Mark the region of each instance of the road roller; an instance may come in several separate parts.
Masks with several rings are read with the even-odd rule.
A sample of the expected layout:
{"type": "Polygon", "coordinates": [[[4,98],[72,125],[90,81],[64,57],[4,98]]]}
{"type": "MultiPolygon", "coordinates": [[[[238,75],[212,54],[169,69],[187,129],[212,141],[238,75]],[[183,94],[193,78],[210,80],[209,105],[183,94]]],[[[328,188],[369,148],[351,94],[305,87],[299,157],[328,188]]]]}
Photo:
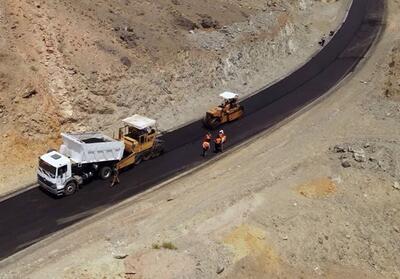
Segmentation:
{"type": "Polygon", "coordinates": [[[203,120],[204,126],[210,129],[215,129],[222,124],[236,120],[243,116],[244,110],[243,106],[238,103],[238,94],[230,92],[224,92],[219,95],[223,100],[222,104],[207,111],[207,112],[203,120]]]}

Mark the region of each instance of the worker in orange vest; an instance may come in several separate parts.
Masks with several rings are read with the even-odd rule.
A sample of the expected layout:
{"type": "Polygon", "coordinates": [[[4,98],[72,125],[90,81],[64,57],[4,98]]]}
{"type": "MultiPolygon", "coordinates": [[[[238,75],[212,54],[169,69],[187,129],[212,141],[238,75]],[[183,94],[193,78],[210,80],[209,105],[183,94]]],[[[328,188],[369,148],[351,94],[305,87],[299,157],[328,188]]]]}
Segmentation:
{"type": "Polygon", "coordinates": [[[227,139],[225,134],[223,130],[220,130],[218,136],[221,140],[220,149],[221,152],[223,152],[223,147],[226,142],[226,138],[227,139]]]}
{"type": "Polygon", "coordinates": [[[205,136],[203,140],[204,143],[204,141],[211,142],[212,137],[210,132],[208,132],[205,136]]]}
{"type": "Polygon", "coordinates": [[[210,143],[212,139],[211,134],[209,133],[207,133],[204,138],[202,143],[202,147],[203,153],[202,151],[202,156],[205,157],[210,148],[210,143]]]}
{"type": "Polygon", "coordinates": [[[214,141],[214,151],[215,153],[222,152],[221,148],[222,142],[222,141],[221,137],[217,136],[214,141]]]}

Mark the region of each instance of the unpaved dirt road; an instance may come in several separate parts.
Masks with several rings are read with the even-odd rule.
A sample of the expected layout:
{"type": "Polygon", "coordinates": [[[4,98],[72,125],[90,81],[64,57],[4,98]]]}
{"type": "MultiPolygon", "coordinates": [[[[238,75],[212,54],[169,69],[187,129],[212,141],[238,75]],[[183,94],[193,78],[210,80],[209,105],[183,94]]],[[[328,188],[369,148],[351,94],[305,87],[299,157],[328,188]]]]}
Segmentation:
{"type": "Polygon", "coordinates": [[[397,66],[400,37],[399,2],[388,1],[387,25],[380,41],[362,68],[338,90],[317,105],[271,134],[265,134],[218,161],[161,188],[135,198],[117,209],[58,235],[8,260],[10,264],[3,268],[3,278],[253,278],[400,278],[400,164],[399,125],[400,105],[391,92],[393,76],[398,75],[397,66]]]}
{"type": "Polygon", "coordinates": [[[34,181],[37,156],[50,148],[59,145],[59,131],[96,130],[112,134],[122,119],[134,113],[144,114],[158,120],[160,129],[164,130],[201,117],[207,108],[219,101],[216,94],[229,89],[246,95],[289,72],[309,58],[319,47],[317,41],[340,23],[349,1],[316,1],[312,0],[294,1],[213,1],[209,3],[189,0],[160,0],[151,2],[119,0],[85,1],[19,1],[5,0],[0,3],[0,133],[2,137],[0,144],[0,193],[4,193],[34,181]]]}

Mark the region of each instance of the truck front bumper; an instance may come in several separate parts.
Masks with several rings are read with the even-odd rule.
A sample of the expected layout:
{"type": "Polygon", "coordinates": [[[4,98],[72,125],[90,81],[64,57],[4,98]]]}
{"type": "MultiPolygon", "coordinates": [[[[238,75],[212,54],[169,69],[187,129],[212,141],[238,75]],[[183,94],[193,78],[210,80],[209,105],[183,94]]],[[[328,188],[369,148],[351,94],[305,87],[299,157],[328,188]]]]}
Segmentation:
{"type": "Polygon", "coordinates": [[[58,196],[62,196],[63,194],[63,190],[61,189],[57,189],[56,185],[46,180],[40,176],[38,175],[37,179],[40,187],[53,194],[58,196]]]}

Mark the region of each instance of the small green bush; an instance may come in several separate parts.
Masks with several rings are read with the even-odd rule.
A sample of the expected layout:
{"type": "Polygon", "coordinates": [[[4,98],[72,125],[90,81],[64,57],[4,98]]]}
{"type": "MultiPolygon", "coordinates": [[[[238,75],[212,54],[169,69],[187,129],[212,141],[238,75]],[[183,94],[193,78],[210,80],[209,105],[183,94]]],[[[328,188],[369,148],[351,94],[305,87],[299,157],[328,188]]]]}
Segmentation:
{"type": "Polygon", "coordinates": [[[163,242],[161,245],[157,243],[153,243],[152,246],[153,249],[160,249],[162,248],[172,250],[177,250],[178,248],[171,242],[163,242]]]}
{"type": "Polygon", "coordinates": [[[173,250],[177,250],[177,248],[173,243],[169,242],[163,242],[162,245],[163,248],[166,249],[173,250]]]}

